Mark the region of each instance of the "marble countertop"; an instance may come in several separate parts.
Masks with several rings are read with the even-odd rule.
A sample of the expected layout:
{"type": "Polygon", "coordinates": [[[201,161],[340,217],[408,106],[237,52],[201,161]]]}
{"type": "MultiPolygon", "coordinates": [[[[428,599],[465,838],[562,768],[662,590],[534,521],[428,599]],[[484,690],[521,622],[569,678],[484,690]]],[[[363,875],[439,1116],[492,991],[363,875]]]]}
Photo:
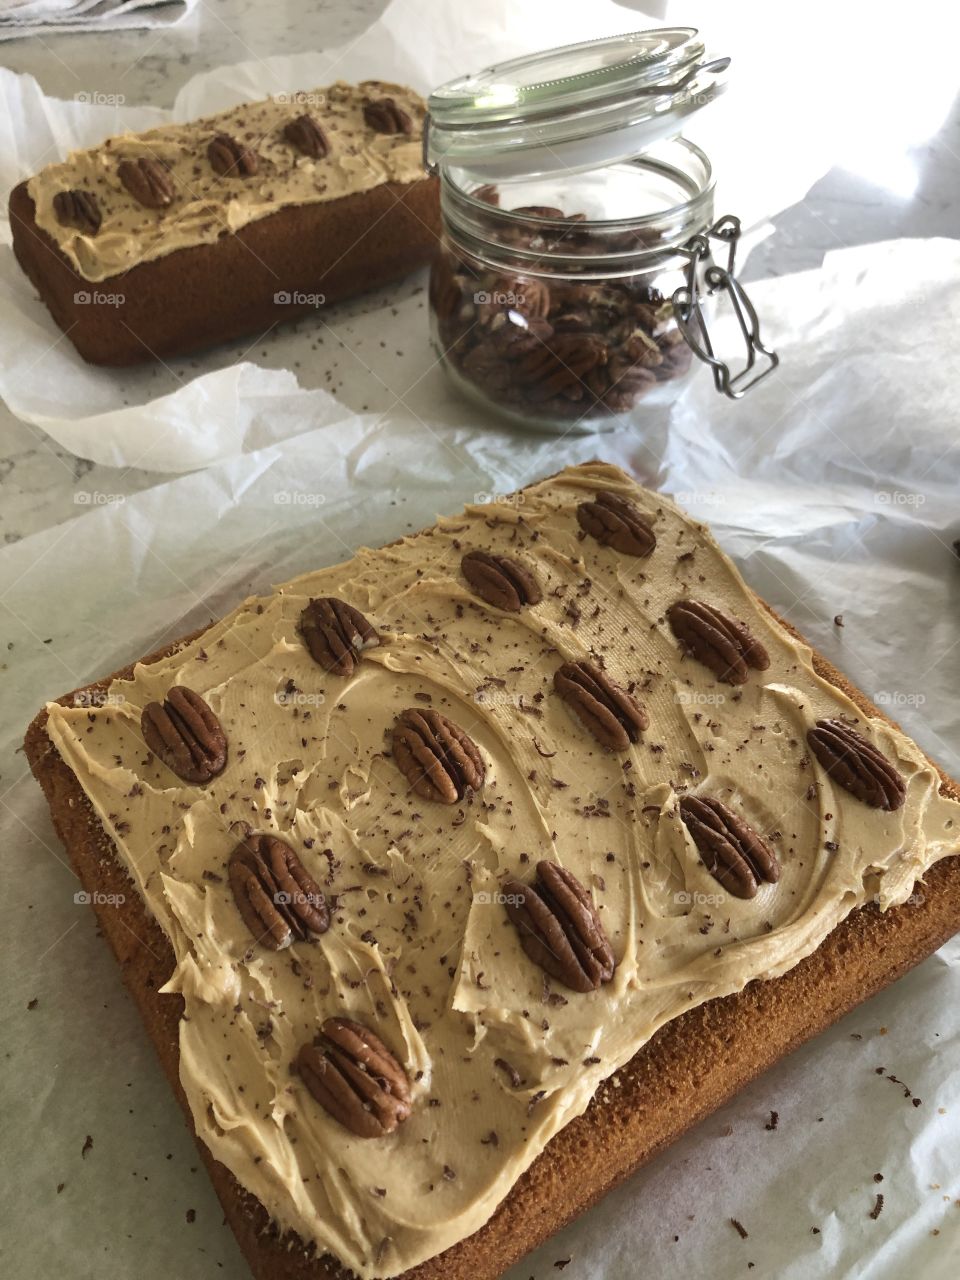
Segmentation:
{"type": "MultiPolygon", "coordinates": [[[[13,70],[33,74],[47,93],[66,98],[88,91],[123,95],[127,101],[169,107],[184,81],[215,66],[313,47],[329,47],[357,39],[385,8],[386,0],[279,0],[267,7],[246,0],[204,0],[187,20],[172,30],[113,33],[103,36],[78,35],[16,41],[3,46],[4,63],[13,70]]],[[[817,267],[830,249],[902,237],[957,236],[956,202],[960,188],[960,102],[958,98],[937,132],[907,152],[890,151],[891,172],[906,162],[914,179],[909,194],[875,184],[848,171],[832,170],[796,205],[775,218],[776,234],[754,250],[743,274],[746,281],[817,267]]],[[[91,491],[128,496],[166,479],[155,472],[97,466],[58,447],[41,429],[19,421],[0,403],[0,483],[4,499],[0,507],[0,536],[6,544],[84,512],[84,494],[91,491]]],[[[318,351],[319,359],[328,361],[327,386],[339,383],[341,354],[333,340],[318,351]]],[[[356,391],[356,408],[379,409],[376,387],[356,391]]],[[[343,323],[348,325],[351,308],[342,308],[343,323]]],[[[382,297],[361,305],[380,305],[382,297]]]]}

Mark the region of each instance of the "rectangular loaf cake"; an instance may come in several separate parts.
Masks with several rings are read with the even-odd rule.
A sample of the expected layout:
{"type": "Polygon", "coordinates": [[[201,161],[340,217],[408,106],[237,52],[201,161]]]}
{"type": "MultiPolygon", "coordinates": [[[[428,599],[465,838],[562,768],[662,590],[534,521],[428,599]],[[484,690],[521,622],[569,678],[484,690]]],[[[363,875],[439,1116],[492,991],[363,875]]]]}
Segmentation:
{"type": "Polygon", "coordinates": [[[504,502],[472,507],[420,534],[293,581],[168,650],[47,706],[29,729],[26,751],[71,858],[95,905],[253,1273],[268,1280],[320,1280],[344,1273],[424,1280],[491,1280],[772,1063],[920,960],[960,927],[960,792],[899,730],[751,593],[706,529],[614,468],[597,463],[569,469],[504,502]],[[373,1057],[343,1037],[357,1027],[373,1057]]]}
{"type": "Polygon", "coordinates": [[[57,323],[87,362],[104,365],[129,365],[158,358],[179,356],[247,335],[260,335],[280,323],[401,278],[429,262],[440,230],[436,181],[425,174],[422,162],[423,99],[406,87],[368,80],[356,86],[342,84],[242,105],[193,123],[164,125],[139,135],[123,134],[47,167],[12,190],[9,209],[15,255],[57,323]]]}

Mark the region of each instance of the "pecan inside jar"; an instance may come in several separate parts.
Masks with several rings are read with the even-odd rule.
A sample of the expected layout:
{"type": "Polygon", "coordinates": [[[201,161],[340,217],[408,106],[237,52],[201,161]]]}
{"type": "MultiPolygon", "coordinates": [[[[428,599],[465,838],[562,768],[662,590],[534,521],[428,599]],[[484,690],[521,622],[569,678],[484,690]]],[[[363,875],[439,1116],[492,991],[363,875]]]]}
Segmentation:
{"type": "Polygon", "coordinates": [[[777,883],[781,870],[776,856],[761,836],[746,820],[713,797],[686,795],[679,800],[680,814],[697,847],[704,865],[717,881],[738,898],[749,899],[755,896],[761,883],[777,883]]]}
{"type": "Polygon", "coordinates": [[[144,707],[141,716],[141,731],[146,745],[172,772],[185,781],[197,784],[206,783],[223,771],[227,760],[227,741],[218,718],[203,698],[186,686],[174,685],[169,691],[163,702],[151,702],[144,707]]]}
{"type": "Polygon", "coordinates": [[[171,204],[175,195],[175,188],[166,166],[160,162],[148,157],[142,157],[135,160],[124,160],[118,165],[117,174],[122,184],[138,203],[147,208],[158,210],[165,208],[171,204]]]}
{"type": "Polygon", "coordinates": [[[323,159],[329,154],[330,146],[326,133],[316,120],[310,114],[304,114],[287,123],[284,127],[283,134],[286,140],[305,156],[315,159],[323,159]]]}
{"type": "Polygon", "coordinates": [[[78,189],[65,191],[59,191],[54,195],[53,204],[54,213],[60,225],[78,230],[87,235],[95,236],[101,228],[102,216],[96,197],[91,193],[78,189]]]}
{"type": "Polygon", "coordinates": [[[300,615],[299,628],[305,644],[313,659],[326,670],[340,676],[351,676],[365,651],[378,646],[380,642],[379,634],[363,614],[347,602],[335,597],[311,599],[300,615]]]}
{"type": "Polygon", "coordinates": [[[613,681],[595,665],[586,661],[564,663],[554,674],[554,686],[557,692],[571,708],[589,731],[607,750],[623,751],[636,742],[649,723],[645,710],[631,694],[613,681]]]}
{"type": "Polygon", "coordinates": [[[519,612],[523,607],[539,603],[542,598],[542,592],[532,572],[514,558],[474,550],[464,555],[461,561],[461,571],[476,594],[487,603],[508,612],[519,612]]]}
{"type": "Polygon", "coordinates": [[[325,1020],[315,1043],[302,1046],[296,1060],[298,1074],[313,1097],[334,1119],[356,1136],[365,1139],[380,1138],[394,1132],[411,1112],[409,1081],[403,1068],[378,1035],[369,1028],[351,1019],[336,1017],[325,1020]]]}
{"type": "Polygon", "coordinates": [[[239,912],[255,941],[277,951],[284,949],[295,941],[313,941],[328,930],[330,922],[329,909],[322,891],[303,865],[295,851],[288,843],[273,835],[253,833],[238,844],[228,862],[228,880],[239,912]]]}
{"type": "Polygon", "coordinates": [[[208,159],[212,167],[218,175],[230,178],[242,178],[256,175],[259,168],[259,161],[256,153],[231,136],[221,133],[210,140],[207,149],[208,159]]]}
{"type": "Polygon", "coordinates": [[[769,654],[744,623],[705,603],[691,600],[679,600],[669,607],[666,615],[672,630],[686,653],[710,669],[722,682],[738,685],[746,683],[750,669],[765,670],[770,666],[769,654]]]}
{"type": "Polygon", "coordinates": [[[616,962],[591,895],[570,870],[548,861],[537,863],[535,885],[531,886],[509,879],[503,886],[507,912],[518,933],[522,949],[540,968],[572,990],[582,993],[594,991],[613,978],[616,962]]]}
{"type": "Polygon", "coordinates": [[[410,115],[391,98],[387,97],[367,103],[363,109],[363,116],[367,126],[379,133],[411,135],[413,131],[413,123],[410,115]]]}
{"type": "Polygon", "coordinates": [[[690,366],[693,353],[678,330],[672,304],[653,282],[662,274],[649,264],[635,274],[585,280],[606,270],[613,254],[636,254],[643,238],[637,231],[621,237],[591,224],[583,213],[565,214],[561,208],[536,204],[500,210],[495,192],[480,187],[472,192],[473,211],[461,230],[455,228],[435,262],[433,274],[440,282],[430,295],[444,305],[432,307],[437,346],[445,365],[510,418],[551,425],[624,415],[657,386],[682,376],[690,366]],[[473,254],[471,222],[480,225],[486,243],[495,247],[490,260],[473,254]],[[532,264],[526,274],[519,264],[513,274],[514,251],[532,264]]]}
{"type": "Polygon", "coordinates": [[[393,754],[396,763],[414,792],[426,799],[449,805],[455,804],[482,787],[485,776],[485,767],[478,747],[462,728],[437,711],[412,708],[399,713],[393,732],[393,754]]]}
{"type": "Polygon", "coordinates": [[[615,493],[604,491],[597,494],[593,500],[579,504],[577,508],[577,520],[583,531],[604,546],[608,546],[624,554],[637,557],[648,557],[656,547],[656,538],[651,520],[638,509],[635,504],[615,493]]]}
{"type": "Polygon", "coordinates": [[[837,719],[820,719],[807,734],[807,740],[815,756],[830,778],[870,807],[894,812],[903,805],[907,789],[902,775],[882,752],[844,721],[837,719]]]}
{"type": "Polygon", "coordinates": [[[606,341],[596,333],[555,333],[546,340],[535,343],[512,362],[512,374],[517,384],[523,388],[526,400],[534,405],[553,400],[561,396],[576,402],[582,401],[589,388],[589,378],[608,363],[609,351],[606,341]]]}

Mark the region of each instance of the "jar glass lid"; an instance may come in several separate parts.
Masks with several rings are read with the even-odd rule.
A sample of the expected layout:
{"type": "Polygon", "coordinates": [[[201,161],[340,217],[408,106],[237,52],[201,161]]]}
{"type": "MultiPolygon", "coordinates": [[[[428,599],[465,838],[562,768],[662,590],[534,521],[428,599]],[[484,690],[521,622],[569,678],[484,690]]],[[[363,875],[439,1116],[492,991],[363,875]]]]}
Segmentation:
{"type": "Polygon", "coordinates": [[[424,139],[425,159],[430,170],[451,163],[489,179],[587,169],[629,159],[662,139],[678,135],[686,118],[722,94],[728,58],[704,61],[704,46],[694,28],[675,27],[649,30],[571,45],[500,63],[441,86],[430,95],[424,139]]]}

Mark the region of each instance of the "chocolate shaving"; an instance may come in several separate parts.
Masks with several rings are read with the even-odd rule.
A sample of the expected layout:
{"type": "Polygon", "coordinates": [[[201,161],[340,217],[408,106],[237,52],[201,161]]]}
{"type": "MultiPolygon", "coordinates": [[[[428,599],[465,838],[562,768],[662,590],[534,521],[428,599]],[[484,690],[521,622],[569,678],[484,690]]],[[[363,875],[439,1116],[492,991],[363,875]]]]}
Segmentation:
{"type": "Polygon", "coordinates": [[[513,1088],[520,1088],[522,1084],[522,1079],[518,1071],[504,1058],[499,1057],[494,1060],[494,1065],[504,1071],[507,1075],[513,1088]]]}

